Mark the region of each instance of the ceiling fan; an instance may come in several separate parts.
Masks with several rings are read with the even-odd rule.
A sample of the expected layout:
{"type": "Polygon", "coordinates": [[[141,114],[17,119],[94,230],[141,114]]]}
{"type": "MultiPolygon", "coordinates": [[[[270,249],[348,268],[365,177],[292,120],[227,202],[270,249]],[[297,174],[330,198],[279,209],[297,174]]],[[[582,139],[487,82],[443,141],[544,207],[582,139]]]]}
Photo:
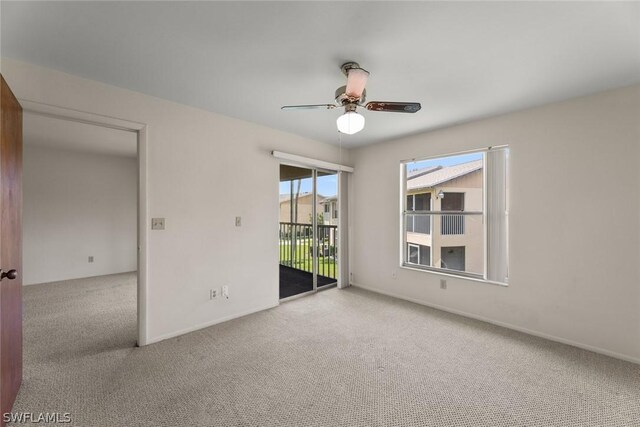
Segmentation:
{"type": "Polygon", "coordinates": [[[421,104],[416,102],[402,102],[370,101],[365,104],[366,96],[366,91],[365,86],[370,73],[361,67],[355,62],[347,62],[341,66],[341,70],[347,76],[347,84],[338,88],[335,92],[335,104],[290,105],[281,107],[282,110],[306,109],[329,109],[344,108],[346,112],[337,119],[337,125],[339,132],[347,134],[354,134],[360,131],[364,128],[365,120],[364,116],[356,112],[357,107],[362,107],[371,111],[411,113],[415,113],[421,109],[421,104]]]}

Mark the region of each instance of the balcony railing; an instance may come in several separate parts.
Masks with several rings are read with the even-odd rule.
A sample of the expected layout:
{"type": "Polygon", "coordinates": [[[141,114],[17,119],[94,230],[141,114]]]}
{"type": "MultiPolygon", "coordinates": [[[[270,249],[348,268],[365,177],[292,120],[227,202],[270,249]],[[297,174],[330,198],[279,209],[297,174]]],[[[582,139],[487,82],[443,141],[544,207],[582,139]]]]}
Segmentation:
{"type": "Polygon", "coordinates": [[[460,235],[464,234],[465,230],[465,215],[447,214],[445,215],[441,215],[441,235],[460,235]]]}
{"type": "MultiPolygon", "coordinates": [[[[286,266],[313,273],[313,226],[310,224],[279,222],[279,264],[286,266]]],[[[317,269],[317,274],[321,276],[337,279],[337,225],[318,225],[317,236],[317,252],[318,256],[317,269]]]]}

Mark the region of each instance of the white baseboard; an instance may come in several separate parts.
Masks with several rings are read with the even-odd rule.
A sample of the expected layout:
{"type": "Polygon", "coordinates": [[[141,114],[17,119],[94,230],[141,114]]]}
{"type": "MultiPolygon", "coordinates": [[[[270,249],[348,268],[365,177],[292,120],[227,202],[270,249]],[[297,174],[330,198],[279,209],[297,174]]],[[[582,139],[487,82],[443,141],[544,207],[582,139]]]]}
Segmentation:
{"type": "Polygon", "coordinates": [[[481,321],[531,335],[590,351],[633,363],[640,364],[640,358],[615,352],[586,344],[581,343],[555,336],[502,322],[470,313],[434,304],[421,300],[396,294],[382,290],[360,284],[353,283],[352,286],[376,293],[418,304],[439,310],[481,321]]]}
{"type": "Polygon", "coordinates": [[[83,275],[76,277],[75,276],[67,278],[45,281],[47,282],[39,282],[27,283],[23,282],[23,286],[32,286],[52,284],[63,282],[76,280],[96,278],[106,276],[118,275],[123,274],[136,273],[138,270],[128,270],[124,271],[116,272],[111,272],[98,274],[94,274],[87,276],[83,275]]]}
{"type": "Polygon", "coordinates": [[[272,303],[257,307],[217,319],[180,330],[172,332],[148,339],[145,345],[153,344],[162,341],[192,332],[212,326],[221,323],[241,317],[276,307],[280,304],[278,303],[272,303]]]}

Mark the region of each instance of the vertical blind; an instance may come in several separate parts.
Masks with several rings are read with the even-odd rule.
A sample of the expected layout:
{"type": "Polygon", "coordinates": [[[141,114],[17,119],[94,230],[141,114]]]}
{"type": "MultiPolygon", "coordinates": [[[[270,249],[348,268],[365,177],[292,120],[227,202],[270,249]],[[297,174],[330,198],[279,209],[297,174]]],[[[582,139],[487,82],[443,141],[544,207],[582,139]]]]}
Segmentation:
{"type": "Polygon", "coordinates": [[[349,257],[349,230],[348,197],[348,173],[343,171],[338,171],[338,178],[339,194],[338,208],[339,212],[338,217],[338,263],[338,288],[344,288],[350,286],[349,257]]]}
{"type": "Polygon", "coordinates": [[[495,282],[507,283],[508,277],[508,192],[507,184],[508,180],[508,147],[488,149],[486,156],[486,187],[487,193],[486,197],[487,203],[486,211],[487,223],[487,279],[495,282]]]}

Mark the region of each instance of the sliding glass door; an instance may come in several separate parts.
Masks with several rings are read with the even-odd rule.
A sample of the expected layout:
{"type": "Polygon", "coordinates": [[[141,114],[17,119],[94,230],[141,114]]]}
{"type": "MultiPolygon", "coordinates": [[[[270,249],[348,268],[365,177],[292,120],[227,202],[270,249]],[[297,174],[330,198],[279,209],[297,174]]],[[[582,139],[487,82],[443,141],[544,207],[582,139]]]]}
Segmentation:
{"type": "Polygon", "coordinates": [[[280,299],[284,299],[299,295],[313,292],[321,288],[337,283],[337,210],[337,172],[286,165],[280,167],[279,222],[279,253],[280,299]]]}
{"type": "Polygon", "coordinates": [[[321,208],[316,216],[316,244],[317,248],[315,261],[316,263],[316,269],[317,287],[321,287],[329,285],[336,284],[338,275],[338,265],[337,260],[338,248],[337,244],[338,228],[338,190],[337,173],[333,171],[316,170],[316,186],[321,208]]]}
{"type": "Polygon", "coordinates": [[[280,169],[279,220],[279,263],[280,285],[280,299],[286,298],[312,291],[314,290],[313,259],[313,216],[317,206],[314,202],[314,180],[315,172],[309,169],[285,165],[281,165],[280,169]]]}

